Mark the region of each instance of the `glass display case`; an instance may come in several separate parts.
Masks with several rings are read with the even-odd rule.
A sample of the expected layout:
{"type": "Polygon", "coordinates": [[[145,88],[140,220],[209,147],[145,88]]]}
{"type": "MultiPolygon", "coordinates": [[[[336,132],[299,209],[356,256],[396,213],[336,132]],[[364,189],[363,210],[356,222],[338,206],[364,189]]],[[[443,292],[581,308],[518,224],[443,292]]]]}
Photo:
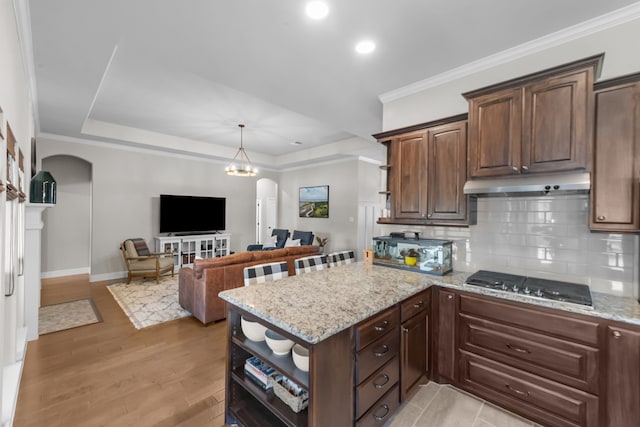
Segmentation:
{"type": "Polygon", "coordinates": [[[417,235],[414,237],[403,235],[399,236],[395,233],[390,236],[376,237],[373,238],[373,264],[388,266],[442,276],[452,271],[452,241],[439,239],[422,239],[417,235]]]}

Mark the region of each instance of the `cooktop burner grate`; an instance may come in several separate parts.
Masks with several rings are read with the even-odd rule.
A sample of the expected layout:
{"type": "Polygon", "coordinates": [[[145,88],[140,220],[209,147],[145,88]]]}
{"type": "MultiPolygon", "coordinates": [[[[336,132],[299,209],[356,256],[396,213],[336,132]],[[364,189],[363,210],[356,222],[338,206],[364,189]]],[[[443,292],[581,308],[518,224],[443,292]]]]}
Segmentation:
{"type": "Polygon", "coordinates": [[[592,298],[589,287],[587,285],[543,279],[490,271],[485,270],[481,270],[468,277],[465,285],[477,286],[504,292],[513,293],[529,297],[566,303],[576,304],[584,308],[593,308],[592,298]]]}

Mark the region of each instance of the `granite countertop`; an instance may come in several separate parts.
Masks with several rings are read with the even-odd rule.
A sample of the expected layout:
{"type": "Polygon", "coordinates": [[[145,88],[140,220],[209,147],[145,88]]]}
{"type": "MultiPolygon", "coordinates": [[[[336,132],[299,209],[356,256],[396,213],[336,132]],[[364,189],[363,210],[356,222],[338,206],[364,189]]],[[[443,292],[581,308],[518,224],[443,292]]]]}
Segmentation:
{"type": "Polygon", "coordinates": [[[359,262],[266,283],[224,291],[219,294],[222,299],[312,344],[319,342],[431,286],[436,285],[516,301],[640,325],[640,303],[634,299],[593,292],[594,309],[585,309],[573,305],[535,299],[515,294],[510,294],[472,286],[463,286],[469,273],[455,272],[442,277],[359,262]]]}

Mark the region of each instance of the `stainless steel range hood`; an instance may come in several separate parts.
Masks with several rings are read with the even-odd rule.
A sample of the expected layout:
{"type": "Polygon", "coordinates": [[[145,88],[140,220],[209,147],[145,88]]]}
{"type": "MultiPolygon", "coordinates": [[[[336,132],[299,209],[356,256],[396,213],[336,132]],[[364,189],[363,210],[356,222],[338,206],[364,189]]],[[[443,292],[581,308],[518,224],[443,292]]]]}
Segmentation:
{"type": "Polygon", "coordinates": [[[509,196],[527,196],[544,195],[567,194],[586,194],[590,189],[590,177],[589,173],[567,173],[569,174],[546,175],[537,176],[533,175],[517,177],[482,179],[476,179],[467,181],[464,186],[464,193],[476,196],[490,197],[509,196]]]}

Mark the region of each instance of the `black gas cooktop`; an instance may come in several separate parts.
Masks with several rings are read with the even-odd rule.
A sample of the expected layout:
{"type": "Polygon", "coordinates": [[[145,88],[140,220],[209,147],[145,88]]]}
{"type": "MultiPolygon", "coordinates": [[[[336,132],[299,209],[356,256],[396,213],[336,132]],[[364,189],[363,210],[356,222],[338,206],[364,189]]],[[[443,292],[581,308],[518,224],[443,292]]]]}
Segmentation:
{"type": "Polygon", "coordinates": [[[478,286],[504,292],[519,294],[524,296],[567,303],[577,304],[583,308],[593,308],[592,298],[589,287],[587,285],[536,278],[490,271],[480,270],[468,277],[465,284],[466,285],[478,286]]]}

